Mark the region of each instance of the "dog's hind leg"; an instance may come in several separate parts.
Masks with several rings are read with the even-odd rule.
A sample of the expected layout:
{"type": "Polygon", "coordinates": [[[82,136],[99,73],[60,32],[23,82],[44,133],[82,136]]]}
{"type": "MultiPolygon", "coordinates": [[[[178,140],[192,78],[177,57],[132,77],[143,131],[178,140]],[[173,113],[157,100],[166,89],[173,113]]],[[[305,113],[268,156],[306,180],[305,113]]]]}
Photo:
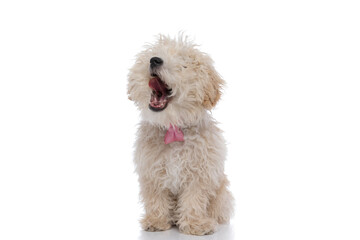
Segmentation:
{"type": "Polygon", "coordinates": [[[222,184],[218,190],[216,192],[216,196],[210,200],[209,207],[208,205],[208,210],[209,216],[210,216],[215,219],[216,219],[219,224],[228,223],[231,216],[233,212],[233,198],[231,194],[227,188],[229,183],[225,176],[222,184]]]}

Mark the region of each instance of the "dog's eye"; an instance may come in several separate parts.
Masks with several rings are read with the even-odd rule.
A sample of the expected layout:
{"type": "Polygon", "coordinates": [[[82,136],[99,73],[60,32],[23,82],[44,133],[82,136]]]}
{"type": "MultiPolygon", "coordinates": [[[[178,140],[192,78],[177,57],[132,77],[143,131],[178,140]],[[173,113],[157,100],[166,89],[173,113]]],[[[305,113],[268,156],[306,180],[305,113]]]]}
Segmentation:
{"type": "Polygon", "coordinates": [[[187,68],[187,66],[182,66],[183,68],[187,68]]]}

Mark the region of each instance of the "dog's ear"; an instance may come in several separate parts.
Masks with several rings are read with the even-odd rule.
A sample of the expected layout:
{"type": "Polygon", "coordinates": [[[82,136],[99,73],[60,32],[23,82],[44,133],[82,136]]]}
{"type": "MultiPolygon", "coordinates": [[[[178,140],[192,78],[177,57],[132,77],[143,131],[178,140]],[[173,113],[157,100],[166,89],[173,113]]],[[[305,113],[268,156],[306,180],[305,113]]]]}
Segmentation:
{"type": "Polygon", "coordinates": [[[128,99],[132,101],[133,101],[132,97],[131,96],[131,88],[132,90],[133,86],[132,87],[129,80],[127,87],[127,91],[128,99]]]}
{"type": "Polygon", "coordinates": [[[131,94],[130,88],[131,88],[130,84],[128,84],[127,95],[128,95],[128,99],[132,101],[133,101],[133,97],[132,99],[131,94]]]}
{"type": "Polygon", "coordinates": [[[138,94],[136,90],[137,88],[135,87],[140,85],[139,79],[138,81],[136,77],[135,77],[136,75],[131,69],[130,72],[128,76],[127,91],[128,99],[132,101],[136,101],[134,100],[138,98],[137,97],[138,94]]]}
{"type": "Polygon", "coordinates": [[[205,93],[204,98],[202,104],[205,108],[209,110],[213,108],[221,97],[221,91],[224,84],[224,80],[223,80],[212,66],[210,66],[207,71],[208,75],[208,81],[205,87],[204,92],[205,93]]]}

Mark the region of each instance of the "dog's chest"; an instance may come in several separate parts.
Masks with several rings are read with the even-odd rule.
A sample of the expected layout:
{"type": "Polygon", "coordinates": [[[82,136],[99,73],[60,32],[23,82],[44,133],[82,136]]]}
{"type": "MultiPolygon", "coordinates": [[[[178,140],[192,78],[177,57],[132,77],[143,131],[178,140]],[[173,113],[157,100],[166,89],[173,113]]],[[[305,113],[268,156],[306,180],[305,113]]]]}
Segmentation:
{"type": "Polygon", "coordinates": [[[172,193],[176,195],[178,193],[182,186],[187,180],[188,164],[187,164],[190,159],[188,148],[184,147],[184,143],[171,143],[172,145],[167,148],[163,153],[163,164],[165,171],[164,186],[169,189],[172,193]]]}

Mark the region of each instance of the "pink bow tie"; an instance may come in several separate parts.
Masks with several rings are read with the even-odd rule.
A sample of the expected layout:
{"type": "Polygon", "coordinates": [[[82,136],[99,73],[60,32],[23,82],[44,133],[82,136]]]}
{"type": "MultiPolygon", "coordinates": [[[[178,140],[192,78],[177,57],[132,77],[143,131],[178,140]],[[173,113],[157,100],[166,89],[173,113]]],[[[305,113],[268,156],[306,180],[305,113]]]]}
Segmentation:
{"type": "Polygon", "coordinates": [[[171,124],[170,123],[170,127],[166,132],[164,140],[165,144],[168,144],[177,141],[184,141],[184,135],[183,133],[178,127],[171,124]]]}

